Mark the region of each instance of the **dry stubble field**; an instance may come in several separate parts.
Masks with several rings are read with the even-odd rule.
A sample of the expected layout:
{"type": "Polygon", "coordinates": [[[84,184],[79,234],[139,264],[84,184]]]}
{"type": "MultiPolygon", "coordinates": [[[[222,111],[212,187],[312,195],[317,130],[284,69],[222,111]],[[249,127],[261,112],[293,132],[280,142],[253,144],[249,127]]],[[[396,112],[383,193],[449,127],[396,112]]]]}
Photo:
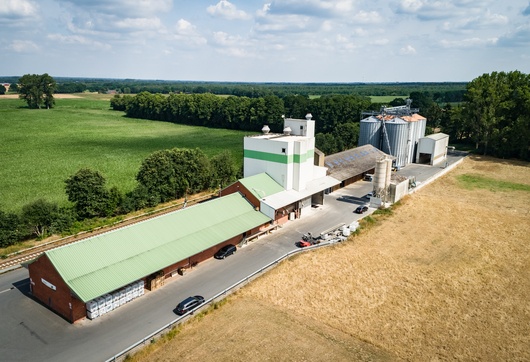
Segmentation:
{"type": "Polygon", "coordinates": [[[528,190],[506,191],[498,189],[464,188],[457,177],[465,174],[530,185],[530,164],[472,156],[450,173],[405,199],[392,215],[342,244],[302,254],[286,262],[232,296],[224,306],[185,325],[172,340],[160,340],[132,359],[142,361],[199,361],[215,359],[221,361],[376,361],[384,360],[437,361],[445,360],[530,361],[530,194],[528,190]]]}

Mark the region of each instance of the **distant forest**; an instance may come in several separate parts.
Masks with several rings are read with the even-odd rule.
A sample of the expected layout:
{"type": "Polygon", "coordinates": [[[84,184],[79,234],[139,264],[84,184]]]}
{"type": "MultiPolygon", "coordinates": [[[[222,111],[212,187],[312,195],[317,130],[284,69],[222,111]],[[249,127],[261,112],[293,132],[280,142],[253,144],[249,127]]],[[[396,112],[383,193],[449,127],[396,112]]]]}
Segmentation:
{"type": "MultiPolygon", "coordinates": [[[[263,124],[269,124],[274,131],[281,127],[281,116],[300,118],[310,111],[317,121],[317,146],[327,155],[356,145],[359,131],[359,122],[362,110],[379,110],[381,106],[397,106],[405,104],[406,97],[413,99],[412,107],[420,109],[420,113],[427,118],[427,134],[438,131],[449,134],[452,143],[472,143],[479,152],[505,158],[515,157],[527,160],[530,156],[528,126],[530,83],[528,75],[517,71],[485,74],[469,82],[351,83],[266,83],[218,82],[118,79],[74,78],[56,77],[56,93],[96,92],[118,94],[111,102],[111,108],[127,112],[127,116],[211,127],[248,130],[255,130],[263,124]],[[384,104],[372,103],[369,96],[397,97],[384,104]]],[[[17,92],[18,77],[0,77],[1,82],[11,83],[10,92],[17,92]]]]}
{"type": "MultiPolygon", "coordinates": [[[[57,84],[56,93],[64,93],[97,92],[102,93],[115,92],[121,94],[137,94],[143,92],[166,94],[175,93],[200,94],[207,93],[218,95],[224,95],[243,96],[253,98],[275,95],[282,98],[288,95],[299,95],[307,97],[329,95],[345,95],[354,94],[362,96],[398,96],[407,95],[413,92],[426,92],[432,95],[433,100],[438,103],[462,102],[467,82],[432,82],[424,83],[420,82],[402,83],[397,82],[393,83],[262,83],[228,82],[177,81],[159,80],[112,79],[90,78],[76,78],[54,77],[57,84]]],[[[1,82],[16,84],[19,77],[0,77],[1,82]]]]}

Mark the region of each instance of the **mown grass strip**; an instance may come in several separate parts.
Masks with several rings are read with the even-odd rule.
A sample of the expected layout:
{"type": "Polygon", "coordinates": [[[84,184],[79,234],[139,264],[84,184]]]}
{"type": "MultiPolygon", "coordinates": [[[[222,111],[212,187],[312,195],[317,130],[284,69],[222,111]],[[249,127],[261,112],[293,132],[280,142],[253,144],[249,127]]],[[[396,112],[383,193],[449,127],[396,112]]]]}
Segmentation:
{"type": "Polygon", "coordinates": [[[497,191],[530,191],[530,185],[498,180],[491,178],[484,177],[479,175],[469,174],[457,175],[457,179],[461,187],[472,190],[473,189],[486,189],[494,192],[497,191]]]}

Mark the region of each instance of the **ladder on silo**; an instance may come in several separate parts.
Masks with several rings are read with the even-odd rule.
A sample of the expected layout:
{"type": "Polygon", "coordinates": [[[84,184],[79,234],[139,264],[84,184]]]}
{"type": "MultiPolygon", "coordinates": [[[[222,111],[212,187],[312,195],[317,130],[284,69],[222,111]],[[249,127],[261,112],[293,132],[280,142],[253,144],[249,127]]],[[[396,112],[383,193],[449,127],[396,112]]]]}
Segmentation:
{"type": "Polygon", "coordinates": [[[392,153],[389,141],[385,124],[385,117],[386,113],[383,113],[382,116],[382,126],[385,140],[388,151],[389,154],[392,155],[392,153]]]}

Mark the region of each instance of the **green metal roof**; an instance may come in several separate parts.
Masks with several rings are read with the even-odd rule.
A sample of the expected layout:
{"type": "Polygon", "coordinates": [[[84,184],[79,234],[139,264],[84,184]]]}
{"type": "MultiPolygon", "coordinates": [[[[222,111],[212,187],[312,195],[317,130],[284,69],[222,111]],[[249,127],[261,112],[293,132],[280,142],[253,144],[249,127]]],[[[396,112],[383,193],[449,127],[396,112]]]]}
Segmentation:
{"type": "Polygon", "coordinates": [[[85,302],[120,288],[128,284],[196,254],[244,232],[270,221],[268,217],[258,211],[238,192],[223,197],[93,237],[82,241],[46,252],[46,254],[58,272],[75,295],[85,302]]]}
{"type": "Polygon", "coordinates": [[[271,177],[266,173],[262,173],[247,177],[239,180],[241,184],[247,188],[256,198],[261,199],[268,196],[284,191],[284,188],[279,184],[271,177]]]}

